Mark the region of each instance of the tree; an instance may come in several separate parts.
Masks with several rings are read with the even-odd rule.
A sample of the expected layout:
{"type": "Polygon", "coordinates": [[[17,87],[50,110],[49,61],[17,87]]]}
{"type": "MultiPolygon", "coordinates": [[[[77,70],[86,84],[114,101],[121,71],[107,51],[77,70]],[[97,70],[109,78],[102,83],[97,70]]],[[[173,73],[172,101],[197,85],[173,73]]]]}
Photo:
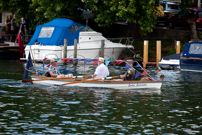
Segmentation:
{"type": "Polygon", "coordinates": [[[11,1],[5,0],[0,0],[0,12],[5,11],[9,11],[18,15],[19,18],[24,17],[22,16],[28,15],[28,17],[32,23],[32,26],[34,30],[36,26],[37,25],[42,24],[52,20],[52,19],[64,17],[67,18],[72,18],[74,19],[81,18],[82,12],[80,9],[83,9],[84,5],[84,3],[80,0],[35,0],[9,0],[11,1]]]}
{"type": "Polygon", "coordinates": [[[93,17],[95,21],[96,22],[101,26],[109,26],[113,24],[122,18],[126,19],[129,23],[133,23],[137,24],[140,28],[140,29],[143,35],[147,32],[152,32],[153,30],[154,25],[156,21],[156,15],[155,15],[157,11],[156,9],[157,5],[155,0],[84,0],[86,4],[86,8],[87,8],[93,11],[93,17]]]}
{"type": "MultiPolygon", "coordinates": [[[[196,26],[195,18],[193,16],[193,18],[186,20],[189,24],[190,26],[191,31],[193,39],[193,41],[198,41],[198,38],[196,26]]],[[[193,1],[195,0],[181,0],[183,7],[184,7],[186,12],[189,13],[190,13],[190,10],[187,9],[187,6],[188,8],[190,4],[195,2],[193,1]]]]}

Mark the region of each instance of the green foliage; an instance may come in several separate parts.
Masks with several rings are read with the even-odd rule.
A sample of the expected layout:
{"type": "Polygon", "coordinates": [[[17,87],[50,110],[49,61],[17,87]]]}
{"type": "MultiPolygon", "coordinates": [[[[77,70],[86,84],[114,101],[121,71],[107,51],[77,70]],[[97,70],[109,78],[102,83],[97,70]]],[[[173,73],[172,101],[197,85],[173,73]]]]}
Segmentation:
{"type": "MultiPolygon", "coordinates": [[[[5,11],[9,11],[18,15],[18,18],[21,18],[23,16],[28,15],[28,17],[32,23],[33,29],[35,29],[36,25],[42,24],[47,22],[55,18],[61,17],[75,19],[79,18],[80,19],[82,18],[81,14],[83,9],[88,9],[93,11],[93,17],[96,22],[101,26],[105,27],[106,26],[110,26],[115,23],[120,19],[126,19],[129,23],[133,23],[138,24],[143,35],[148,32],[152,32],[154,25],[156,21],[156,15],[157,11],[156,8],[158,5],[158,1],[156,4],[156,0],[0,0],[0,12],[5,11]]],[[[181,0],[183,5],[187,5],[193,2],[193,0],[181,0]]]]}
{"type": "Polygon", "coordinates": [[[175,48],[171,48],[168,50],[168,54],[167,52],[166,56],[176,54],[176,49],[175,48]]]}
{"type": "Polygon", "coordinates": [[[100,26],[109,26],[113,24],[122,18],[126,19],[127,21],[131,23],[135,23],[139,24],[141,32],[144,34],[147,32],[151,32],[153,31],[152,27],[153,28],[156,21],[156,17],[155,15],[157,11],[156,10],[157,3],[156,5],[155,0],[103,0],[84,0],[86,3],[86,7],[93,11],[93,15],[94,19],[99,25],[100,26]]]}
{"type": "Polygon", "coordinates": [[[75,1],[65,0],[9,0],[11,1],[5,0],[0,0],[0,12],[4,11],[8,11],[14,13],[18,15],[18,19],[24,16],[28,15],[28,17],[30,20],[32,24],[32,29],[35,29],[36,25],[42,24],[52,20],[53,19],[61,17],[70,18],[70,17],[74,19],[81,18],[82,12],[82,11],[78,9],[83,9],[84,5],[84,3],[80,0],[73,0],[75,1]]]}

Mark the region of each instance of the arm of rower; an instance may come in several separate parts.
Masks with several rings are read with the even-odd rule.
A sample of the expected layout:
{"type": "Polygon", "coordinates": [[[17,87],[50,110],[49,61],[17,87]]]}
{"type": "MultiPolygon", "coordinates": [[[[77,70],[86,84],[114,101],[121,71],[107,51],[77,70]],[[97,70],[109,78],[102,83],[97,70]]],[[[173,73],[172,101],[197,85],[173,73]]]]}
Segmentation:
{"type": "Polygon", "coordinates": [[[59,74],[55,74],[51,71],[49,72],[52,78],[53,77],[57,77],[58,75],[59,74]]]}

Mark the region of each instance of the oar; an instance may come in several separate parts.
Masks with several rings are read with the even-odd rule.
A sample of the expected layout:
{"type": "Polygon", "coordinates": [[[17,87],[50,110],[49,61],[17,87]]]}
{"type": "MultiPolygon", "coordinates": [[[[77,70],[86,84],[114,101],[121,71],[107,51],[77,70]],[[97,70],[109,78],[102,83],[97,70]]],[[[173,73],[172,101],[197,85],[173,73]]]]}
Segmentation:
{"type": "Polygon", "coordinates": [[[113,77],[108,77],[96,79],[90,79],[82,81],[78,81],[74,82],[66,83],[59,85],[55,85],[57,86],[68,85],[78,83],[91,82],[91,81],[102,80],[111,79],[121,77],[119,76],[111,76],[113,77]]]}
{"type": "Polygon", "coordinates": [[[73,78],[78,78],[91,77],[91,75],[88,75],[84,76],[79,76],[67,77],[53,78],[46,78],[33,80],[22,80],[22,82],[28,82],[37,81],[50,80],[55,80],[68,79],[73,79],[71,78],[75,79],[73,78]]]}

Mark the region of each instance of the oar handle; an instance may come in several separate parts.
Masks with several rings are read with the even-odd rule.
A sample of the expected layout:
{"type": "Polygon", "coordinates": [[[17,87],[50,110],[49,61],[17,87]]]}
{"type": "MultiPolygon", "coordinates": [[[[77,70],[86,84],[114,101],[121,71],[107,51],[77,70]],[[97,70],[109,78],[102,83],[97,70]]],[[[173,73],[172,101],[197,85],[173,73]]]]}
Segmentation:
{"type": "Polygon", "coordinates": [[[84,76],[74,76],[71,78],[80,78],[91,77],[91,75],[88,75],[84,76]]]}

